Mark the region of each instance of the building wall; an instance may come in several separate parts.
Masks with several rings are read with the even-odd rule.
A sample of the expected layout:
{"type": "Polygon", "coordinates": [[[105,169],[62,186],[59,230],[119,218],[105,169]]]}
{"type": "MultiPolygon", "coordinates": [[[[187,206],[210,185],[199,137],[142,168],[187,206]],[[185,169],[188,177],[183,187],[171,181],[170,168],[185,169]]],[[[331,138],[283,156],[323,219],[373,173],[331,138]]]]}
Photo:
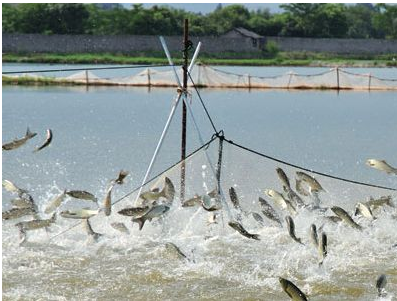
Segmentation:
{"type": "MultiPolygon", "coordinates": [[[[65,35],[16,34],[3,34],[2,52],[23,53],[41,52],[52,53],[98,53],[102,52],[115,53],[132,53],[142,51],[157,51],[162,52],[162,48],[157,36],[134,36],[130,35],[120,36],[65,35]]],[[[266,37],[263,41],[274,41],[278,46],[281,51],[300,51],[363,54],[397,53],[397,40],[353,39],[325,39],[303,38],[273,37],[266,37]]],[[[259,48],[254,46],[251,38],[197,37],[191,39],[195,46],[199,40],[203,43],[202,48],[202,52],[221,54],[223,52],[227,52],[250,53],[254,56],[259,53],[264,46],[261,41],[259,48]]],[[[182,47],[182,37],[173,36],[171,37],[165,37],[170,51],[181,51],[182,47]]]]}

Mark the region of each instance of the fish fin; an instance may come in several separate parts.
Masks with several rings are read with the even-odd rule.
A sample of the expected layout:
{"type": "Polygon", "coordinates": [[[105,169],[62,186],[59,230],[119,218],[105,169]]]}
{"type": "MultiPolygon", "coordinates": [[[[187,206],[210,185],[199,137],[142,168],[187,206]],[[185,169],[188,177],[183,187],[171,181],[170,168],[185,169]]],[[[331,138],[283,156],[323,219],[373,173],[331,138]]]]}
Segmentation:
{"type": "Polygon", "coordinates": [[[140,230],[142,229],[144,225],[146,220],[142,218],[135,218],[137,219],[132,219],[132,221],[138,223],[139,227],[139,231],[140,230]]]}
{"type": "Polygon", "coordinates": [[[252,234],[250,236],[252,237],[249,237],[256,240],[260,240],[259,235],[260,234],[252,234]]]}

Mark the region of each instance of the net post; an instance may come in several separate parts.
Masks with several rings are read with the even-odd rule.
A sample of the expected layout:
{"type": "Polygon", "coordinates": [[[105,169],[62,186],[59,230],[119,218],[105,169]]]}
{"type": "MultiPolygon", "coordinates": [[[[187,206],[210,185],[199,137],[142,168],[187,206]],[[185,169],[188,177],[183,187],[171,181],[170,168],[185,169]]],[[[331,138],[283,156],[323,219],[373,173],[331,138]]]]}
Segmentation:
{"type": "Polygon", "coordinates": [[[221,175],[222,162],[223,152],[223,146],[224,136],[222,132],[217,134],[219,139],[218,158],[218,160],[216,170],[216,177],[217,183],[218,195],[222,194],[221,193],[221,187],[220,183],[221,175]]]}
{"type": "Polygon", "coordinates": [[[368,88],[369,92],[371,89],[371,73],[369,73],[369,77],[368,88]]]}
{"type": "Polygon", "coordinates": [[[151,81],[150,70],[151,69],[147,68],[147,75],[148,85],[149,89],[151,85],[151,81]]]}
{"type": "Polygon", "coordinates": [[[339,90],[340,89],[339,74],[339,67],[336,67],[337,82],[337,89],[339,90]]]}
{"type": "Polygon", "coordinates": [[[85,74],[86,84],[88,87],[89,81],[88,74],[88,70],[85,70],[85,74]]]}
{"type": "MultiPolygon", "coordinates": [[[[182,162],[181,167],[181,175],[180,196],[180,200],[182,204],[184,202],[185,192],[185,172],[186,172],[185,168],[186,146],[186,127],[187,119],[186,121],[187,109],[186,104],[184,101],[182,104],[182,126],[181,149],[181,158],[182,162]]],[[[184,47],[183,54],[183,83],[182,87],[185,99],[187,95],[187,82],[188,78],[187,74],[188,70],[188,51],[189,47],[188,32],[188,19],[184,19],[184,38],[183,43],[184,47]]]]}

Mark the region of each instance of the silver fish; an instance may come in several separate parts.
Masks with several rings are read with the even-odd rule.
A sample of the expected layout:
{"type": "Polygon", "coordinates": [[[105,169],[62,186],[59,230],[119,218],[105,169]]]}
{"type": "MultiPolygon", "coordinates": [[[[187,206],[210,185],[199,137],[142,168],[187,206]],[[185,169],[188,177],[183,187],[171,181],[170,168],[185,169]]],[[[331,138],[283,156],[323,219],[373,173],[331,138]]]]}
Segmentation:
{"type": "Polygon", "coordinates": [[[309,192],[305,189],[303,185],[303,181],[300,179],[295,179],[296,181],[296,185],[295,187],[297,192],[302,195],[305,196],[309,196],[310,194],[310,192],[309,192]]]}
{"type": "Polygon", "coordinates": [[[375,218],[371,210],[367,205],[360,202],[358,202],[355,207],[355,211],[354,215],[356,216],[359,214],[367,218],[374,220],[375,218]]]}
{"type": "Polygon", "coordinates": [[[373,159],[369,159],[366,161],[366,165],[367,165],[374,168],[379,170],[384,171],[389,174],[396,174],[397,176],[397,168],[395,168],[391,166],[384,160],[373,159]]]}
{"type": "Polygon", "coordinates": [[[2,219],[5,220],[16,219],[25,216],[30,215],[34,215],[37,213],[33,208],[29,207],[25,207],[21,208],[13,208],[9,210],[5,211],[2,212],[2,219]]]}
{"type": "Polygon", "coordinates": [[[78,190],[73,190],[71,191],[67,191],[66,194],[74,198],[86,200],[89,200],[97,203],[97,198],[92,194],[86,191],[78,190]]]}
{"type": "Polygon", "coordinates": [[[288,209],[288,210],[291,214],[295,214],[297,213],[295,208],[290,201],[285,198],[284,197],[282,194],[272,189],[265,189],[265,194],[271,198],[277,205],[283,209],[288,209]]]}
{"type": "Polygon", "coordinates": [[[111,193],[114,186],[114,184],[112,184],[108,189],[104,200],[103,202],[104,212],[106,216],[109,216],[111,213],[111,204],[112,206],[111,197],[111,193]]]}
{"type": "Polygon", "coordinates": [[[229,193],[230,199],[232,203],[235,208],[236,209],[241,211],[241,208],[238,197],[237,198],[237,194],[233,186],[229,189],[229,193]]]}
{"type": "Polygon", "coordinates": [[[251,213],[254,219],[263,227],[265,225],[264,220],[260,214],[255,212],[253,212],[251,213]]]}
{"type": "Polygon", "coordinates": [[[80,219],[87,219],[98,214],[100,210],[100,209],[93,210],[83,208],[85,209],[75,209],[67,210],[60,212],[60,215],[65,218],[80,219]]]}
{"type": "Polygon", "coordinates": [[[120,185],[124,183],[125,176],[126,177],[127,177],[129,173],[126,171],[121,170],[119,173],[118,178],[111,181],[112,182],[113,182],[120,185]]]}
{"type": "Polygon", "coordinates": [[[53,137],[51,129],[47,129],[46,134],[46,139],[44,143],[39,147],[38,147],[33,151],[36,152],[37,152],[41,150],[47,146],[51,143],[53,137]]]}
{"type": "Polygon", "coordinates": [[[304,293],[294,284],[290,281],[281,277],[279,277],[279,281],[283,289],[291,299],[291,300],[296,301],[306,301],[308,300],[304,293]]]}
{"type": "Polygon", "coordinates": [[[371,196],[370,200],[364,203],[366,205],[372,210],[374,210],[382,206],[387,205],[391,207],[395,207],[395,206],[392,201],[392,197],[390,196],[383,196],[378,199],[373,199],[371,196]]]}
{"type": "Polygon", "coordinates": [[[173,243],[169,242],[167,242],[166,244],[165,242],[165,247],[168,252],[174,256],[180,259],[184,260],[188,260],[187,256],[173,243]]]}
{"type": "Polygon", "coordinates": [[[262,209],[262,213],[268,218],[276,222],[282,227],[282,223],[280,218],[277,213],[269,203],[264,199],[260,197],[259,198],[259,202],[261,205],[262,209]]]}
{"type": "Polygon", "coordinates": [[[323,265],[322,264],[324,260],[327,255],[327,237],[326,233],[323,232],[321,235],[320,240],[318,244],[318,249],[321,260],[319,264],[319,265],[323,265]]]}
{"type": "Polygon", "coordinates": [[[110,224],[113,228],[121,232],[126,234],[130,234],[130,232],[127,227],[126,227],[124,223],[120,222],[114,222],[110,224]]]}
{"type": "Polygon", "coordinates": [[[203,209],[210,212],[215,211],[222,209],[221,203],[220,203],[218,199],[215,199],[215,203],[212,202],[213,197],[212,199],[209,195],[206,195],[202,196],[202,202],[201,204],[203,209]]]}
{"type": "Polygon", "coordinates": [[[15,184],[8,180],[3,180],[2,182],[2,186],[8,191],[12,193],[16,193],[18,196],[22,196],[22,194],[26,193],[29,191],[20,188],[15,185],[15,184]]]}
{"type": "Polygon", "coordinates": [[[25,136],[19,139],[14,139],[12,142],[2,145],[2,150],[12,150],[20,147],[25,144],[28,140],[36,136],[37,134],[37,133],[31,133],[28,127],[25,136]]]}
{"type": "Polygon", "coordinates": [[[362,230],[362,226],[358,225],[345,210],[339,207],[335,206],[331,207],[331,210],[346,223],[352,227],[359,230],[362,230]]]}
{"type": "Polygon", "coordinates": [[[139,227],[139,229],[140,231],[143,227],[146,221],[147,220],[151,220],[154,218],[162,216],[162,215],[168,211],[169,211],[170,207],[165,205],[155,205],[154,207],[150,208],[151,209],[142,216],[141,217],[132,219],[132,221],[138,223],[139,227]]]}
{"type": "Polygon", "coordinates": [[[386,296],[385,289],[387,282],[387,280],[386,275],[382,274],[377,278],[376,285],[377,290],[378,294],[378,297],[384,297],[386,296]]]}
{"type": "Polygon", "coordinates": [[[282,184],[282,186],[289,188],[291,188],[289,179],[288,178],[284,171],[280,168],[277,168],[276,171],[279,178],[282,184]]]}
{"type": "Polygon", "coordinates": [[[332,223],[337,223],[342,222],[342,219],[338,216],[325,216],[325,218],[329,221],[334,222],[332,223]]]}
{"type": "Polygon", "coordinates": [[[145,201],[156,201],[160,199],[161,197],[165,198],[168,202],[168,203],[172,203],[173,200],[175,195],[175,189],[173,184],[171,180],[167,177],[165,177],[165,184],[162,190],[160,191],[156,189],[157,190],[152,190],[141,193],[139,197],[145,201]]]}
{"type": "Polygon", "coordinates": [[[20,222],[15,225],[17,227],[18,227],[21,232],[24,232],[30,230],[34,230],[42,228],[48,227],[53,223],[55,223],[56,219],[56,213],[54,213],[50,219],[46,219],[42,220],[43,219],[38,219],[27,221],[20,222]]]}
{"type": "Polygon", "coordinates": [[[319,247],[319,243],[318,238],[317,229],[315,224],[312,224],[310,227],[310,238],[312,243],[316,249],[319,247]]]}
{"type": "Polygon", "coordinates": [[[37,213],[37,207],[31,195],[27,194],[23,194],[22,196],[17,198],[13,199],[10,201],[13,206],[20,208],[24,208],[28,207],[29,208],[33,208],[37,213]]]}
{"type": "Polygon", "coordinates": [[[251,239],[260,240],[258,234],[252,234],[247,232],[240,223],[231,221],[227,224],[242,235],[246,237],[251,239]]]}
{"type": "Polygon", "coordinates": [[[187,200],[182,203],[182,207],[189,207],[200,206],[202,203],[202,197],[196,194],[193,198],[187,200]]]}
{"type": "Polygon", "coordinates": [[[44,211],[47,215],[48,214],[54,211],[61,205],[65,198],[66,194],[66,190],[65,189],[62,193],[57,196],[51,201],[49,203],[46,207],[44,211]]]}
{"type": "Polygon", "coordinates": [[[285,219],[287,224],[287,228],[290,236],[293,240],[301,244],[303,244],[300,238],[297,238],[295,232],[295,225],[293,220],[290,216],[286,216],[285,219]]]}
{"type": "Polygon", "coordinates": [[[96,242],[97,242],[99,238],[103,236],[103,234],[98,233],[94,231],[93,230],[88,218],[83,220],[83,226],[88,235],[96,242]]]}
{"type": "Polygon", "coordinates": [[[325,191],[318,181],[312,176],[300,171],[299,170],[296,174],[299,180],[303,181],[304,182],[310,187],[310,191],[313,192],[313,191],[318,192],[325,191]]]}
{"type": "Polygon", "coordinates": [[[133,207],[125,208],[119,211],[118,210],[118,214],[126,216],[136,217],[140,217],[146,214],[150,209],[149,205],[144,207],[133,207]]]}
{"type": "Polygon", "coordinates": [[[287,196],[290,201],[294,202],[294,205],[298,207],[305,207],[305,203],[303,201],[296,192],[291,189],[290,187],[284,186],[283,187],[284,190],[287,194],[287,196]]]}

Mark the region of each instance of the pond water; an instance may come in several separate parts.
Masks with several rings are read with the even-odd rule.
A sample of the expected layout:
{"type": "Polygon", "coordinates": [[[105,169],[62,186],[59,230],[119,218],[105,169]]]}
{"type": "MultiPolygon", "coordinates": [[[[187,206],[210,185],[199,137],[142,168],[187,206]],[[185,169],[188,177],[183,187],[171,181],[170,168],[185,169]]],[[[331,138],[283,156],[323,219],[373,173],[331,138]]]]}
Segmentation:
{"type": "MultiPolygon", "coordinates": [[[[285,300],[286,296],[278,282],[278,276],[290,279],[314,300],[374,300],[376,296],[375,280],[382,273],[388,274],[387,301],[397,296],[396,249],[390,246],[397,243],[395,209],[377,211],[378,220],[372,223],[355,217],[366,228],[362,233],[342,225],[325,225],[329,238],[329,255],[321,268],[317,263],[317,251],[309,245],[308,230],[311,222],[321,223],[313,212],[303,212],[294,217],[298,235],[304,237],[305,247],[289,239],[287,230],[268,223],[262,228],[248,215],[242,221],[248,232],[260,233],[261,241],[250,240],[234,232],[228,225],[226,212],[218,225],[206,226],[207,213],[201,209],[183,209],[179,207],[178,193],[170,214],[165,220],[149,223],[140,231],[114,209],[111,217],[93,217],[93,224],[106,236],[98,243],[88,243],[80,227],[50,240],[55,235],[72,226],[74,221],[59,217],[57,223],[47,232],[43,230],[31,231],[28,244],[20,246],[15,221],[3,221],[3,298],[10,300],[50,299],[55,300],[125,299],[144,300],[203,300],[285,300]],[[194,260],[187,262],[175,259],[166,252],[163,244],[171,240],[194,260]],[[123,235],[109,229],[109,223],[114,220],[124,222],[131,231],[131,235],[123,235]]],[[[127,194],[140,184],[164,126],[176,95],[175,89],[116,87],[36,87],[2,86],[2,144],[23,135],[28,127],[38,135],[20,148],[2,153],[2,177],[29,191],[42,210],[48,201],[65,189],[91,191],[102,201],[107,183],[122,169],[130,171],[126,184],[116,188],[114,200],[127,194]],[[51,128],[55,137],[49,146],[36,154],[31,151],[45,141],[45,130],[51,128]]],[[[259,152],[304,167],[348,179],[397,188],[397,177],[369,168],[364,162],[369,158],[383,159],[397,167],[397,92],[337,91],[232,90],[201,89],[200,94],[218,130],[223,130],[226,138],[259,152]]],[[[293,181],[295,169],[252,154],[225,143],[223,160],[222,187],[226,195],[230,186],[235,186],[245,210],[260,212],[257,200],[266,187],[281,190],[275,171],[281,165],[293,181]]],[[[352,213],[356,201],[373,196],[391,195],[397,205],[395,192],[355,185],[319,177],[327,192],[321,195],[325,206],[339,205],[352,213]]],[[[150,176],[161,172],[180,159],[180,136],[181,110],[179,106],[150,176]]],[[[188,162],[186,170],[188,176],[187,197],[210,190],[215,183],[203,151],[188,162]]],[[[203,139],[207,141],[213,136],[213,130],[195,93],[192,90],[191,105],[203,139]]],[[[237,73],[283,74],[283,68],[218,67],[237,73]]],[[[192,119],[188,114],[187,143],[188,154],[200,146],[192,119]]],[[[45,66],[4,64],[3,71],[21,68],[38,69],[45,66]]],[[[10,201],[14,196],[3,189],[3,212],[11,207],[10,201]]],[[[217,161],[217,140],[208,151],[213,163],[217,161]]],[[[117,204],[119,209],[133,205],[135,195],[117,204]]],[[[297,72],[321,73],[322,68],[299,68],[297,72]]],[[[178,169],[167,174],[178,188],[178,169]]],[[[123,75],[126,70],[112,70],[106,76],[123,75]]],[[[380,69],[379,76],[391,77],[390,69],[380,69]]]]}

